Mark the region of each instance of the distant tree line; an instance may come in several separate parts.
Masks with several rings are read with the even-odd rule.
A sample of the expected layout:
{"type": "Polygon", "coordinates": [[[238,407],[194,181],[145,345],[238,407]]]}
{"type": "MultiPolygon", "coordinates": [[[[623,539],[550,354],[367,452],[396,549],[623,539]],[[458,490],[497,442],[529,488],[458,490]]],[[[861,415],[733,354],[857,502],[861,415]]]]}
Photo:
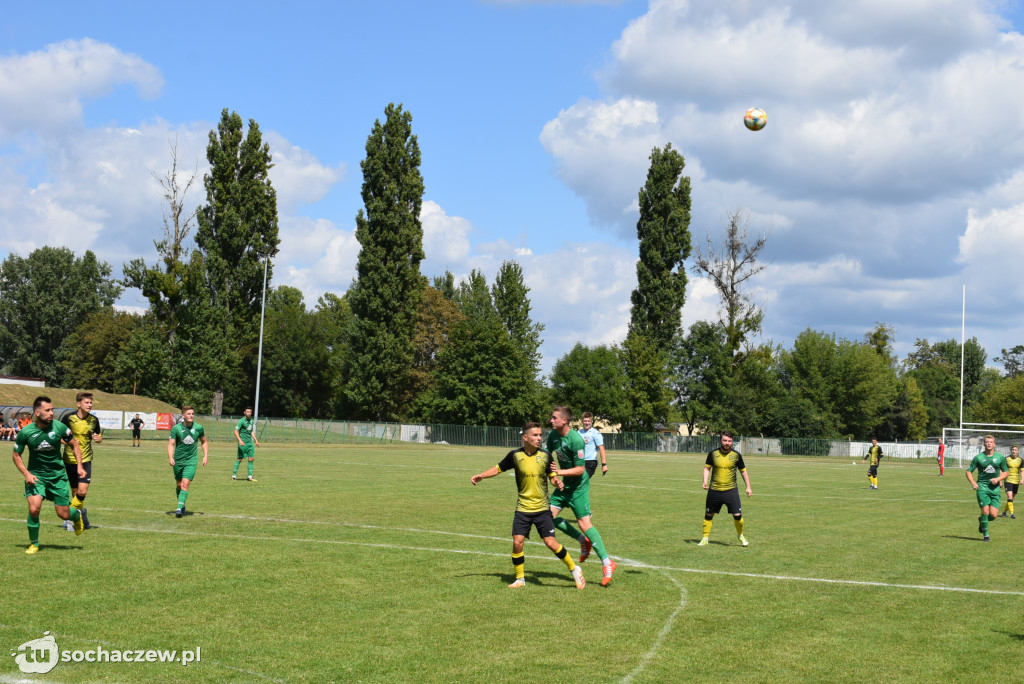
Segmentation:
{"type": "MultiPolygon", "coordinates": [[[[721,244],[710,239],[692,255],[689,182],[683,156],[670,145],[652,149],[646,182],[639,192],[637,287],[632,294],[629,333],[619,345],[577,345],[556,361],[548,378],[541,376],[540,355],[544,325],[532,319],[529,284],[520,265],[512,259],[503,262],[491,284],[479,270],[458,281],[449,271],[429,279],[419,272],[423,253],[421,156],[410,113],[392,103],[371,128],[363,164],[362,208],[356,216],[356,235],[361,247],[354,282],[342,296],[327,292],[310,306],[297,288],[273,285],[273,258],[279,247],[276,195],[268,176],[273,161],[257,124],[225,109],[208,142],[204,202],[190,214],[185,197],[198,177],[181,172],[177,146],[171,146],[171,170],[158,178],[166,202],[156,262],[136,259],[124,265],[121,279],[89,250],[79,258],[68,248],[42,247],[23,257],[11,253],[0,265],[0,373],[47,378],[51,385],[130,393],[237,414],[254,399],[264,268],[267,290],[260,404],[263,415],[510,426],[546,417],[551,406],[561,402],[628,430],[647,431],[682,423],[692,432],[730,429],[737,433],[796,437],[914,439],[937,434],[960,419],[960,342],[919,340],[902,361],[893,353],[894,328],[880,322],[859,341],[807,329],[787,348],[758,342],[764,317],[750,294],[749,280],[767,266],[760,257],[768,235],[752,235],[745,212],[730,213],[721,244]],[[681,327],[690,256],[693,273],[706,277],[719,291],[719,319],[681,327]],[[140,289],[150,306],[142,315],[112,308],[125,287],[140,289]]],[[[964,420],[1024,424],[1024,344],[1001,352],[1002,373],[987,367],[985,351],[974,337],[964,347],[964,420]]]]}

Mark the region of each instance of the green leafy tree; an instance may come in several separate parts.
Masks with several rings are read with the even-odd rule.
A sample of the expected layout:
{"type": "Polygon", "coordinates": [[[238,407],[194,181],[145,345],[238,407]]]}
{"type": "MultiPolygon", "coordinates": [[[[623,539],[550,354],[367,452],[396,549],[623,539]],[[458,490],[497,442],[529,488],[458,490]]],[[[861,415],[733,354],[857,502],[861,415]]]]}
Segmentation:
{"type": "Polygon", "coordinates": [[[557,360],[552,368],[551,377],[552,399],[545,404],[563,404],[571,407],[575,415],[581,415],[585,410],[593,413],[595,418],[612,423],[620,423],[628,419],[629,407],[626,401],[625,392],[627,381],[619,355],[614,348],[603,345],[588,347],[578,342],[569,352],[557,360]]]}
{"type": "Polygon", "coordinates": [[[978,422],[1019,425],[1024,423],[1024,375],[1016,375],[1005,380],[983,395],[975,412],[975,417],[978,422]]]}
{"type": "Polygon", "coordinates": [[[63,370],[65,386],[77,388],[90,388],[108,392],[120,392],[123,385],[118,382],[116,371],[117,358],[126,347],[135,329],[142,320],[140,316],[115,310],[111,307],[106,307],[89,315],[65,341],[60,350],[60,364],[63,370]]]}
{"type": "Polygon", "coordinates": [[[657,425],[667,423],[670,407],[670,397],[666,381],[666,365],[665,356],[652,339],[631,331],[619,349],[620,360],[623,366],[627,381],[624,394],[628,408],[626,419],[622,421],[622,430],[627,431],[653,431],[657,425]]]}
{"type": "Polygon", "coordinates": [[[639,192],[639,219],[637,225],[639,244],[639,259],[637,263],[637,287],[631,294],[631,332],[651,340],[656,349],[668,349],[679,331],[687,281],[684,262],[691,252],[691,238],[689,228],[691,203],[689,177],[682,176],[685,163],[683,156],[668,143],[664,149],[654,148],[650,156],[650,165],[645,185],[639,192]]]}
{"type": "Polygon", "coordinates": [[[121,291],[120,285],[112,278],[110,264],[98,261],[93,251],[86,251],[80,259],[68,248],[46,246],[32,251],[27,258],[11,253],[0,265],[0,369],[7,374],[45,378],[53,384],[62,384],[64,371],[59,359],[69,353],[59,351],[65,341],[89,316],[105,307],[111,307],[121,291]]]}
{"type": "Polygon", "coordinates": [[[346,384],[344,373],[348,363],[349,343],[354,321],[350,306],[345,296],[340,297],[332,293],[325,293],[319,297],[313,313],[315,324],[324,341],[327,357],[332,413],[335,417],[344,417],[341,412],[344,402],[343,394],[346,384]]]}
{"type": "Polygon", "coordinates": [[[427,287],[424,293],[418,314],[414,341],[415,351],[410,383],[412,400],[417,405],[412,414],[421,416],[423,412],[422,402],[427,399],[436,386],[435,372],[440,354],[450,342],[452,330],[464,317],[456,303],[434,287],[427,287]]]}
{"type": "Polygon", "coordinates": [[[731,357],[726,330],[719,324],[699,321],[690,327],[687,335],[678,338],[671,351],[670,370],[670,386],[673,396],[673,402],[687,426],[689,433],[693,434],[698,425],[707,426],[722,414],[725,395],[732,378],[731,357]]]}
{"type": "Polygon", "coordinates": [[[914,376],[905,374],[900,380],[899,392],[891,406],[885,413],[873,435],[881,440],[889,441],[896,440],[919,440],[927,437],[928,419],[928,412],[923,393],[920,389],[914,376]]]}
{"type": "Polygon", "coordinates": [[[521,266],[515,261],[507,260],[502,263],[492,287],[492,299],[500,321],[507,332],[520,347],[525,372],[531,372],[536,375],[539,371],[541,336],[545,326],[532,320],[531,315],[530,289],[526,284],[521,266]]]}
{"type": "Polygon", "coordinates": [[[324,333],[328,331],[317,325],[317,318],[306,310],[302,293],[294,287],[280,286],[269,293],[266,313],[264,355],[261,386],[261,409],[268,415],[300,417],[326,417],[331,415],[329,349],[324,333]]]}
{"type": "MultiPolygon", "coordinates": [[[[237,345],[251,345],[257,337],[264,279],[264,259],[276,255],[279,243],[276,193],[268,176],[272,166],[269,145],[263,142],[259,126],[252,118],[244,135],[242,117],[224,108],[216,130],[210,132],[207,153],[210,170],[204,177],[207,203],[198,210],[197,218],[196,245],[203,256],[211,302],[227,311],[231,334],[237,345]]],[[[272,282],[273,270],[272,264],[267,274],[267,283],[272,282]]]]}
{"type": "Polygon", "coordinates": [[[150,312],[137,323],[114,362],[115,392],[134,394],[160,399],[171,396],[166,391],[166,385],[172,376],[169,349],[164,325],[150,312]]]}
{"type": "MultiPolygon", "coordinates": [[[[980,394],[987,355],[975,336],[965,341],[963,348],[963,390],[965,410],[972,406],[980,400],[980,394]]],[[[935,343],[932,348],[935,353],[945,361],[955,377],[959,379],[961,366],[961,343],[953,339],[935,343]]]]}
{"type": "Polygon", "coordinates": [[[363,173],[362,197],[364,205],[356,217],[356,237],[361,246],[357,264],[357,277],[347,296],[354,316],[345,398],[353,417],[395,421],[405,413],[410,395],[410,370],[413,366],[415,325],[426,280],[420,273],[419,266],[424,256],[422,244],[423,232],[420,216],[424,187],[419,168],[421,159],[417,138],[411,132],[412,115],[391,103],[386,107],[384,124],[376,120],[366,144],[366,156],[361,165],[363,173]]]}
{"type": "Polygon", "coordinates": [[[1024,373],[1024,345],[1017,345],[1008,350],[1006,349],[1001,349],[1001,356],[995,358],[994,361],[1003,365],[1006,377],[1013,378],[1024,373]]]}

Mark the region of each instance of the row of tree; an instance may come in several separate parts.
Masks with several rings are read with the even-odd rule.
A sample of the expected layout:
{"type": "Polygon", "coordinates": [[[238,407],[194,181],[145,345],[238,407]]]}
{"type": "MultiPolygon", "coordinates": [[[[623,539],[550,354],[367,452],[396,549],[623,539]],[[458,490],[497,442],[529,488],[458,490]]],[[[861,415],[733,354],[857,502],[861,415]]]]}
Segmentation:
{"type": "MultiPolygon", "coordinates": [[[[274,285],[271,258],[278,250],[276,195],[268,176],[273,161],[257,124],[225,109],[208,142],[205,202],[191,213],[185,198],[198,176],[181,173],[175,146],[170,171],[158,178],[166,199],[163,239],[156,241],[157,263],[136,259],[124,265],[121,280],[89,251],[79,258],[67,248],[44,247],[24,257],[12,254],[0,264],[0,369],[7,374],[46,377],[52,384],[143,394],[179,405],[190,403],[204,410],[237,413],[254,398],[263,284],[268,283],[262,360],[261,413],[271,415],[511,426],[544,417],[552,404],[563,402],[631,430],[651,430],[679,421],[693,431],[731,429],[740,433],[790,436],[912,439],[934,434],[959,420],[960,343],[920,341],[902,362],[893,352],[893,329],[881,323],[857,342],[808,329],[787,349],[768,343],[755,344],[764,318],[748,292],[747,282],[765,267],[759,257],[768,237],[753,235],[741,210],[729,216],[723,243],[696,250],[691,268],[714,284],[720,295],[720,318],[681,328],[690,253],[690,179],[683,175],[686,160],[670,144],[652,151],[647,179],[639,194],[637,286],[632,295],[628,337],[617,346],[576,346],[554,364],[550,378],[540,376],[540,349],[544,325],[533,320],[528,286],[519,263],[505,260],[491,285],[479,271],[458,282],[450,271],[430,281],[419,272],[423,255],[421,156],[410,113],[392,103],[371,129],[362,166],[362,208],[356,217],[356,236],[361,246],[355,279],[345,295],[324,294],[310,307],[296,288],[274,285]],[[139,288],[151,305],[143,316],[114,310],[113,304],[125,287],[139,288]]],[[[964,347],[965,420],[1024,423],[1024,345],[1001,352],[1005,375],[985,367],[986,352],[972,338],[964,347]]]]}

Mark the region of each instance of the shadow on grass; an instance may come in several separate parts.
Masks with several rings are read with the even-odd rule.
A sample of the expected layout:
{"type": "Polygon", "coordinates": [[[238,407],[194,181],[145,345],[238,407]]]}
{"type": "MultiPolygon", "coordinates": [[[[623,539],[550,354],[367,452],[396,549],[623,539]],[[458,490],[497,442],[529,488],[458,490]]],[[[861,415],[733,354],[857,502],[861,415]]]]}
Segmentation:
{"type": "MultiPolygon", "coordinates": [[[[184,512],[182,517],[187,517],[195,515],[199,515],[200,516],[205,514],[201,512],[194,512],[190,510],[186,509],[184,512]]],[[[176,512],[176,510],[165,511],[165,515],[174,516],[176,512]]]]}
{"type": "MultiPolygon", "coordinates": [[[[733,544],[720,541],[712,540],[709,539],[709,545],[729,546],[733,544]]],[[[691,539],[685,540],[685,544],[695,545],[699,544],[701,540],[700,538],[691,539]]]]}
{"type": "Polygon", "coordinates": [[[973,536],[969,537],[968,536],[952,535],[944,535],[944,538],[955,539],[977,542],[981,542],[985,541],[982,538],[973,536]]]}
{"type": "MultiPolygon", "coordinates": [[[[568,586],[575,587],[574,580],[567,570],[565,573],[554,573],[541,571],[537,572],[527,570],[525,574],[525,579],[528,585],[543,586],[552,586],[562,584],[567,584],[568,586]],[[546,582],[541,580],[542,578],[553,580],[546,582]]],[[[513,573],[499,572],[491,573],[472,573],[460,575],[460,577],[494,577],[499,579],[507,585],[515,581],[515,577],[513,573]]]]}
{"type": "MultiPolygon", "coordinates": [[[[54,544],[46,543],[40,541],[40,553],[51,550],[56,551],[80,551],[84,549],[81,545],[54,544]]],[[[24,551],[27,546],[27,542],[26,544],[15,544],[11,547],[24,551]]]]}
{"type": "Polygon", "coordinates": [[[1013,639],[1024,642],[1024,634],[1017,633],[1001,630],[991,630],[997,634],[1002,634],[1007,636],[1013,639]]]}

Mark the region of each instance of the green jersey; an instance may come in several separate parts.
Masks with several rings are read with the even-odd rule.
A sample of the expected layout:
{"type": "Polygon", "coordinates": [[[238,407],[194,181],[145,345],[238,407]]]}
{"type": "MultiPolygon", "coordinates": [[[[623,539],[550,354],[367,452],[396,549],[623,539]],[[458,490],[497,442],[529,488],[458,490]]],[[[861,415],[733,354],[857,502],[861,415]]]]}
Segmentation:
{"type": "Polygon", "coordinates": [[[186,427],[185,422],[180,422],[171,431],[170,439],[175,440],[175,445],[174,458],[176,463],[183,461],[190,461],[195,462],[198,458],[198,444],[205,435],[204,428],[197,423],[193,422],[191,427],[186,427]]]}
{"type": "Polygon", "coordinates": [[[973,458],[968,470],[972,472],[978,471],[977,481],[979,488],[984,487],[991,489],[998,488],[998,484],[993,484],[992,480],[998,477],[1001,473],[1007,471],[1007,465],[1004,456],[998,452],[993,452],[992,456],[987,456],[983,453],[978,454],[973,458]]]}
{"type": "Polygon", "coordinates": [[[235,428],[239,435],[240,440],[245,444],[249,445],[253,443],[253,419],[242,417],[238,422],[235,428]]]}
{"type": "Polygon", "coordinates": [[[48,428],[40,428],[35,421],[18,431],[13,449],[15,453],[22,454],[27,445],[29,452],[29,456],[26,467],[33,475],[48,475],[55,471],[64,472],[64,461],[62,457],[62,446],[75,438],[72,433],[63,423],[54,420],[48,428]]]}
{"type": "MultiPolygon", "coordinates": [[[[568,469],[585,465],[585,444],[581,435],[576,430],[570,430],[568,434],[563,437],[557,430],[551,430],[547,437],[546,450],[557,459],[559,469],[568,469]]],[[[589,477],[585,470],[582,475],[562,477],[566,493],[581,489],[589,488],[589,477]]]]}

